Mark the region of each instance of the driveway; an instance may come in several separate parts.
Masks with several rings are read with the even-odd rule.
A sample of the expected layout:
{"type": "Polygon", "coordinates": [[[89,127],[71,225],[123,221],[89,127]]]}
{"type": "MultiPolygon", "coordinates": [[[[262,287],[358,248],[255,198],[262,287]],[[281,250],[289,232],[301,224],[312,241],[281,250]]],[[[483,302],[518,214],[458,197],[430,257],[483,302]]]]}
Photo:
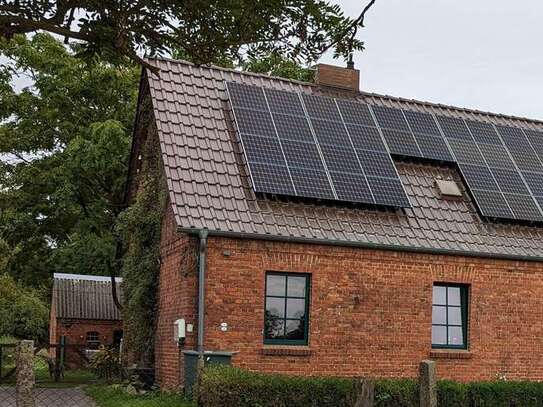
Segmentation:
{"type": "MultiPolygon", "coordinates": [[[[36,407],[96,407],[96,405],[92,399],[87,396],[81,388],[63,388],[59,389],[41,388],[36,388],[34,391],[34,396],[36,403],[36,407]]],[[[15,387],[0,387],[0,407],[16,407],[15,396],[15,387]]]]}

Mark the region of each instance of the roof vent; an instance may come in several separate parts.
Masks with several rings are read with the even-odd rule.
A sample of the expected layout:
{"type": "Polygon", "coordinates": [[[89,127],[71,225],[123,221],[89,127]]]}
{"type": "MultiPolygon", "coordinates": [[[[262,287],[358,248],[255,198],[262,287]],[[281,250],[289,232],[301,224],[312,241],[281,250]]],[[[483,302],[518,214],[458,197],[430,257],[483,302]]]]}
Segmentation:
{"type": "Polygon", "coordinates": [[[462,197],[462,193],[457,183],[453,180],[448,180],[436,179],[436,185],[438,188],[442,197],[453,197],[455,198],[462,197]]]}

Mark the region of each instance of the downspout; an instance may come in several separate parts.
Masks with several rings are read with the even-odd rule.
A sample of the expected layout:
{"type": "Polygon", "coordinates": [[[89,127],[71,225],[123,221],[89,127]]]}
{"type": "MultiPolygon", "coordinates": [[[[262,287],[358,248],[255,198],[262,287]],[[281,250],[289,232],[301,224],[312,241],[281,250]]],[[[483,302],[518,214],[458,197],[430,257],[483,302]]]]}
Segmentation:
{"type": "Polygon", "coordinates": [[[198,269],[198,325],[197,340],[198,362],[198,366],[199,368],[203,367],[204,357],[204,323],[205,301],[205,273],[206,265],[207,243],[208,232],[207,229],[199,230],[199,246],[198,269]]]}

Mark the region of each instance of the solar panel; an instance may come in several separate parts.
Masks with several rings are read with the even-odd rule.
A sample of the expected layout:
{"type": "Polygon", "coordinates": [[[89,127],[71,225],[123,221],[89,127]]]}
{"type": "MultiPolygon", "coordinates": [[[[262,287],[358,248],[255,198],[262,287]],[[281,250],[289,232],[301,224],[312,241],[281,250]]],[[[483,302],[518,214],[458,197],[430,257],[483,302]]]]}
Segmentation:
{"type": "Polygon", "coordinates": [[[504,193],[505,198],[513,213],[515,218],[519,219],[535,221],[542,221],[543,217],[541,214],[540,210],[534,200],[530,195],[504,193]]]}
{"type": "MultiPolygon", "coordinates": [[[[388,195],[385,200],[370,184],[366,191],[367,177],[365,171],[368,167],[365,151],[371,151],[386,152],[386,148],[373,121],[369,108],[360,102],[358,108],[349,102],[336,103],[333,99],[307,95],[303,95],[303,100],[310,117],[310,121],[312,126],[337,195],[339,199],[360,200],[364,202],[382,205],[401,206],[409,204],[402,185],[388,152],[384,155],[373,155],[373,164],[380,168],[389,168],[388,173],[381,174],[386,178],[382,185],[395,185],[395,188],[387,187],[388,195]],[[362,183],[359,191],[353,192],[354,181],[362,183]],[[361,117],[355,117],[358,111],[361,117]],[[343,119],[344,112],[348,119],[343,119]],[[356,149],[357,145],[365,148],[356,149]]],[[[374,187],[381,188],[378,184],[374,183],[374,187]]]]}
{"type": "Polygon", "coordinates": [[[296,192],[293,186],[289,171],[286,166],[282,166],[258,163],[253,161],[249,166],[255,190],[275,194],[295,196],[296,192]]]}
{"type": "Polygon", "coordinates": [[[489,167],[493,167],[509,169],[515,169],[515,165],[512,160],[506,148],[501,145],[485,144],[479,144],[479,149],[481,153],[489,167]]]}
{"type": "Polygon", "coordinates": [[[530,194],[527,188],[524,183],[520,173],[516,171],[499,168],[491,168],[491,171],[501,191],[505,193],[517,193],[526,195],[530,194]]]}
{"type": "Polygon", "coordinates": [[[466,124],[469,130],[475,141],[475,142],[479,143],[494,144],[499,146],[503,145],[496,131],[493,126],[489,123],[466,120],[466,124]]]}
{"type": "Polygon", "coordinates": [[[350,124],[366,126],[375,128],[376,124],[367,105],[359,102],[354,102],[343,100],[338,99],[337,104],[343,119],[346,124],[350,124]]]}
{"type": "Polygon", "coordinates": [[[335,103],[334,99],[326,97],[322,97],[304,94],[302,94],[302,98],[308,114],[310,118],[315,118],[338,122],[342,122],[342,120],[338,109],[335,103]]]}
{"type": "Polygon", "coordinates": [[[388,152],[380,133],[376,127],[372,127],[349,124],[347,124],[346,127],[355,148],[366,149],[376,151],[388,152]]]}
{"type": "Polygon", "coordinates": [[[254,110],[260,110],[267,111],[268,109],[263,89],[258,87],[239,84],[237,83],[228,83],[227,88],[232,105],[237,109],[242,108],[246,108],[254,110]]]}
{"type": "Polygon", "coordinates": [[[368,176],[367,179],[375,199],[378,204],[387,205],[407,207],[411,206],[409,200],[403,189],[402,183],[395,179],[391,178],[378,177],[368,176]]]}
{"type": "Polygon", "coordinates": [[[312,198],[341,200],[399,207],[410,205],[393,163],[371,113],[367,105],[329,98],[276,90],[260,88],[234,83],[227,83],[235,120],[243,147],[255,191],[312,198]],[[372,176],[371,182],[366,174],[367,169],[372,176]],[[373,188],[382,189],[374,192],[373,188]]]}
{"type": "Polygon", "coordinates": [[[299,196],[310,198],[329,199],[333,200],[335,197],[333,192],[326,172],[307,168],[289,168],[296,191],[299,196]]]}
{"type": "Polygon", "coordinates": [[[287,140],[282,142],[283,148],[287,163],[289,167],[310,168],[325,171],[325,169],[320,154],[316,145],[311,143],[300,142],[287,140]]]}
{"type": "Polygon", "coordinates": [[[493,191],[497,191],[499,190],[496,182],[490,170],[487,166],[477,165],[473,165],[465,164],[461,166],[461,172],[468,184],[470,188],[477,189],[493,191]]]}
{"type": "Polygon", "coordinates": [[[408,111],[404,110],[404,114],[407,121],[413,133],[427,135],[442,137],[440,132],[432,115],[425,113],[412,111],[408,111]]]}
{"type": "Polygon", "coordinates": [[[436,118],[446,138],[463,140],[468,141],[473,141],[473,138],[467,127],[462,119],[450,117],[446,116],[436,115],[436,118]]]}
{"type": "Polygon", "coordinates": [[[381,106],[369,106],[364,103],[232,83],[227,83],[235,120],[255,190],[261,192],[321,199],[330,199],[402,207],[410,205],[390,154],[452,162],[456,162],[482,215],[495,218],[543,221],[543,132],[445,116],[381,106]]]}
{"type": "Polygon", "coordinates": [[[473,141],[466,141],[455,139],[450,139],[448,141],[457,163],[462,164],[471,164],[480,165],[485,163],[484,159],[477,146],[473,141]]]}
{"type": "Polygon", "coordinates": [[[383,128],[382,132],[388,146],[392,154],[415,157],[422,157],[422,154],[416,142],[414,136],[410,132],[402,131],[391,129],[383,128]]]}
{"type": "Polygon", "coordinates": [[[377,106],[372,106],[372,109],[375,115],[377,121],[379,125],[382,129],[390,129],[397,130],[410,133],[410,129],[408,124],[401,110],[384,106],[375,105],[377,106]]]}
{"type": "Polygon", "coordinates": [[[365,173],[369,176],[377,176],[382,177],[395,178],[396,174],[396,169],[388,153],[357,149],[357,153],[365,173]]]}
{"type": "Polygon", "coordinates": [[[349,174],[342,172],[338,172],[330,171],[330,173],[338,198],[342,200],[356,202],[375,202],[371,191],[370,190],[366,177],[362,174],[349,174]]]}
{"type": "Polygon", "coordinates": [[[415,134],[416,141],[421,152],[423,157],[425,158],[443,161],[454,162],[454,159],[443,137],[432,136],[423,134],[415,134]]]}
{"type": "Polygon", "coordinates": [[[497,191],[489,191],[470,188],[471,192],[475,199],[482,214],[487,217],[493,218],[514,219],[513,214],[502,193],[497,191]]]}
{"type": "Polygon", "coordinates": [[[241,133],[246,134],[251,134],[275,138],[277,135],[273,123],[272,117],[269,111],[264,111],[241,108],[237,108],[235,114],[238,127],[241,133]]]}
{"type": "Polygon", "coordinates": [[[323,156],[329,170],[339,172],[356,173],[363,174],[363,172],[354,149],[346,147],[343,147],[326,144],[322,144],[321,149],[323,156]]]}
{"type": "Polygon", "coordinates": [[[242,133],[242,137],[244,141],[245,151],[248,161],[251,162],[268,163],[274,165],[285,165],[285,159],[279,142],[276,138],[262,137],[242,133]]]}
{"type": "Polygon", "coordinates": [[[315,141],[307,120],[305,116],[296,116],[283,114],[273,113],[272,116],[278,136],[282,140],[286,140],[301,141],[309,143],[314,143],[315,141]]]}

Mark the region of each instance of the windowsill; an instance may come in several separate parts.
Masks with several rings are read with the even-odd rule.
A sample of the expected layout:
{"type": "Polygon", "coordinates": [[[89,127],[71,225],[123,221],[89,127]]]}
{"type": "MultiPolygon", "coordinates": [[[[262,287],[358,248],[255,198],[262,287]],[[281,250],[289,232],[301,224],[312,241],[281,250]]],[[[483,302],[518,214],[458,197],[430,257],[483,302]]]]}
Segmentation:
{"type": "Polygon", "coordinates": [[[310,356],[312,352],[308,346],[300,345],[264,345],[261,350],[262,355],[275,356],[310,356]]]}
{"type": "Polygon", "coordinates": [[[464,349],[432,349],[430,352],[430,358],[440,359],[469,359],[472,357],[472,353],[468,350],[464,349]]]}

